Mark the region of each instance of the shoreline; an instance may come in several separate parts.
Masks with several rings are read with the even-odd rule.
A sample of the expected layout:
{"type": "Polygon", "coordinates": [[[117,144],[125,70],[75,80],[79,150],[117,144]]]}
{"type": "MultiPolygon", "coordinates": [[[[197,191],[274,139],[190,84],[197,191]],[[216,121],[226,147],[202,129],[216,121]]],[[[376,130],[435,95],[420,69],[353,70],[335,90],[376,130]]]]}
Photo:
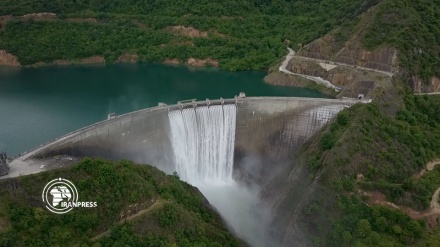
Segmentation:
{"type": "Polygon", "coordinates": [[[104,56],[100,55],[95,55],[83,58],[71,60],[59,59],[54,60],[50,62],[45,62],[41,61],[31,64],[25,65],[21,65],[17,56],[14,55],[5,50],[0,50],[0,67],[32,68],[46,67],[51,66],[60,66],[81,65],[96,65],[119,64],[135,64],[146,63],[144,64],[152,63],[174,65],[181,65],[189,67],[208,67],[221,68],[218,60],[210,57],[204,58],[198,58],[190,57],[185,61],[181,61],[175,58],[164,58],[162,62],[151,62],[139,60],[139,56],[135,53],[131,53],[127,52],[120,55],[116,61],[112,62],[107,62],[104,56]]]}
{"type": "MultiPolygon", "coordinates": [[[[217,67],[208,65],[202,66],[188,65],[184,63],[174,64],[170,63],[158,62],[124,62],[106,63],[108,62],[102,63],[92,63],[72,62],[67,63],[39,63],[30,65],[26,65],[14,66],[0,64],[0,68],[7,69],[35,69],[53,67],[66,68],[80,66],[86,66],[101,67],[109,65],[163,65],[171,67],[183,67],[193,69],[210,69],[221,70],[229,72],[241,72],[239,71],[231,71],[225,70],[220,67],[217,67]]],[[[244,71],[261,72],[268,73],[268,70],[241,70],[244,71]]]]}

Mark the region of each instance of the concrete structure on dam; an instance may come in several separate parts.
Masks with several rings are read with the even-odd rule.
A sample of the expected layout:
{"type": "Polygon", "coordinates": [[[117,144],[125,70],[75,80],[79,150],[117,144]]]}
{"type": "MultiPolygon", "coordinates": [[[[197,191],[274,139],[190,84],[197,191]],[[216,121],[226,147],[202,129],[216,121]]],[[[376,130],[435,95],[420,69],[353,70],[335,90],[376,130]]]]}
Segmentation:
{"type": "Polygon", "coordinates": [[[110,115],[107,120],[88,126],[68,134],[48,143],[22,154],[11,162],[9,174],[0,178],[5,178],[34,173],[50,169],[46,164],[55,156],[62,155],[67,155],[65,163],[85,156],[100,157],[111,159],[129,159],[139,163],[147,163],[155,166],[166,172],[171,173],[175,170],[173,163],[173,151],[170,141],[170,128],[168,112],[193,107],[208,107],[213,105],[236,104],[235,152],[238,160],[245,155],[258,155],[264,158],[274,160],[286,158],[291,151],[302,144],[327,123],[341,110],[363,101],[351,99],[328,99],[285,97],[247,97],[242,93],[237,97],[230,99],[225,99],[198,101],[194,100],[182,101],[175,105],[166,105],[159,102],[159,106],[128,113],[120,116],[110,115]]]}

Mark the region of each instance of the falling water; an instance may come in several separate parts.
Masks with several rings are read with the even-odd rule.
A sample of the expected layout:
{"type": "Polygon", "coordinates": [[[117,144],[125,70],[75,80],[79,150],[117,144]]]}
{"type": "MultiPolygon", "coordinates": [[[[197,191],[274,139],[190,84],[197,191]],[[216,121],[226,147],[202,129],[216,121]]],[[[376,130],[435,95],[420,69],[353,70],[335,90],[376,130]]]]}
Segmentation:
{"type": "Polygon", "coordinates": [[[232,180],[233,160],[234,143],[235,139],[236,107],[232,104],[227,105],[222,105],[206,106],[173,111],[169,112],[170,125],[171,129],[171,141],[175,157],[176,171],[183,180],[193,184],[203,181],[209,181],[213,183],[222,182],[227,183],[232,180]]]}
{"type": "Polygon", "coordinates": [[[170,111],[168,115],[170,120],[171,140],[175,161],[176,170],[181,179],[197,187],[233,228],[236,233],[254,247],[272,246],[266,242],[264,229],[266,218],[265,212],[259,204],[258,191],[254,189],[241,186],[232,178],[233,166],[233,157],[235,137],[236,111],[236,105],[225,105],[205,106],[180,110],[170,111]]]}

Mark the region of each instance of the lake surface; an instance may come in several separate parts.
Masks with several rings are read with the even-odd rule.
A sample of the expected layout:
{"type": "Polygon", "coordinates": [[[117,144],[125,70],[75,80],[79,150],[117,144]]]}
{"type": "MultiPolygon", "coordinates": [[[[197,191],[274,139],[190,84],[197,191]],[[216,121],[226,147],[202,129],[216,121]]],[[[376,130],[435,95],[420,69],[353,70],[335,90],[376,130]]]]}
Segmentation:
{"type": "Polygon", "coordinates": [[[77,129],[106,119],[108,114],[115,112],[117,115],[149,107],[157,106],[158,102],[173,104],[180,100],[195,99],[203,100],[205,99],[232,98],[240,92],[245,92],[247,96],[270,96],[325,97],[325,95],[314,90],[299,88],[274,86],[266,84],[263,79],[266,74],[262,72],[228,72],[213,68],[189,68],[182,66],[171,66],[155,64],[141,64],[131,65],[79,66],[33,68],[16,68],[0,67],[0,151],[6,151],[9,156],[14,156],[34,147],[77,129]]]}

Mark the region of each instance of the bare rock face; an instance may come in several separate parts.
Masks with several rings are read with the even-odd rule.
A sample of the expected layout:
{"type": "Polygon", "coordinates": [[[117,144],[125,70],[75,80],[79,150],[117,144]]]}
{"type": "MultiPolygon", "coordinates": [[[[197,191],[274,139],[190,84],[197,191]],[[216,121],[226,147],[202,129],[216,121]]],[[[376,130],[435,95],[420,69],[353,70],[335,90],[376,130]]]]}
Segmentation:
{"type": "Polygon", "coordinates": [[[394,58],[398,52],[393,48],[383,48],[377,49],[373,51],[369,51],[356,47],[352,49],[344,47],[335,58],[336,61],[349,64],[375,69],[383,71],[392,72],[393,70],[394,58]]]}
{"type": "Polygon", "coordinates": [[[291,60],[288,65],[289,72],[290,71],[296,73],[322,77],[326,72],[325,70],[315,63],[311,62],[306,62],[298,63],[291,60]]]}
{"type": "Polygon", "coordinates": [[[371,71],[366,72],[361,70],[358,70],[341,66],[332,66],[328,64],[322,63],[318,63],[310,61],[303,61],[295,58],[290,60],[288,64],[287,69],[295,73],[304,74],[323,78],[331,82],[335,85],[343,87],[349,86],[355,82],[362,81],[375,81],[381,78],[387,78],[383,74],[371,71]]]}
{"type": "MultiPolygon", "coordinates": [[[[334,61],[346,64],[399,74],[405,74],[405,71],[400,71],[397,59],[398,53],[396,49],[391,47],[379,47],[371,51],[364,49],[361,44],[357,35],[353,36],[350,40],[342,44],[337,42],[332,35],[327,35],[301,48],[297,55],[318,59],[334,61]]],[[[354,74],[347,70],[343,70],[339,68],[327,70],[318,67],[314,64],[305,62],[295,63],[291,62],[288,67],[292,72],[311,75],[321,77],[332,82],[334,84],[340,86],[345,86],[349,85],[354,81],[372,80],[376,81],[379,75],[369,76],[366,74],[354,74]]],[[[421,93],[440,92],[440,79],[436,75],[427,80],[423,80],[416,76],[409,75],[408,84],[413,88],[414,93],[421,93]]]]}
{"type": "Polygon", "coordinates": [[[412,77],[409,81],[413,88],[414,92],[418,93],[435,92],[440,92],[440,80],[438,77],[434,76],[433,77],[432,76],[428,82],[428,83],[423,82],[420,78],[416,77],[412,77]]]}
{"type": "Polygon", "coordinates": [[[17,57],[11,54],[4,50],[0,50],[0,65],[5,66],[10,66],[17,67],[21,66],[19,62],[17,57]]]}
{"type": "Polygon", "coordinates": [[[39,13],[32,13],[23,15],[18,17],[19,20],[27,21],[28,20],[40,21],[47,20],[55,20],[57,19],[57,15],[54,13],[46,12],[43,12],[39,13]]]}
{"type": "Polygon", "coordinates": [[[120,63],[135,63],[137,62],[139,57],[138,56],[137,54],[133,53],[126,53],[122,55],[118,58],[117,62],[120,63]]]}
{"type": "Polygon", "coordinates": [[[432,77],[431,83],[433,91],[439,92],[440,90],[440,78],[436,77],[432,77]]]}
{"type": "Polygon", "coordinates": [[[209,35],[209,33],[219,37],[225,37],[225,35],[221,33],[214,29],[210,29],[209,32],[203,31],[198,30],[191,26],[187,27],[179,25],[180,26],[169,26],[164,29],[167,32],[177,35],[185,36],[193,38],[198,37],[207,38],[209,35]]]}
{"type": "Polygon", "coordinates": [[[165,28],[165,30],[169,32],[177,35],[181,35],[191,37],[208,37],[208,33],[204,31],[200,31],[192,27],[178,26],[170,26],[165,28]]]}
{"type": "MultiPolygon", "coordinates": [[[[63,65],[82,64],[104,64],[105,62],[105,58],[102,56],[92,56],[90,57],[81,59],[80,61],[64,60],[56,60],[48,64],[59,65],[63,65]]],[[[34,67],[39,66],[43,66],[47,64],[40,62],[33,65],[34,67]]]]}
{"type": "Polygon", "coordinates": [[[397,66],[397,51],[395,48],[387,47],[381,47],[371,51],[362,48],[359,42],[350,41],[346,42],[342,48],[339,48],[330,34],[320,39],[318,39],[303,47],[299,53],[299,55],[313,58],[330,60],[347,64],[359,66],[389,72],[394,72],[394,70],[397,66]]]}
{"type": "MultiPolygon", "coordinates": [[[[38,62],[37,62],[31,65],[33,67],[41,67],[49,65],[48,64],[44,62],[40,61],[38,62]]],[[[63,60],[56,60],[59,61],[65,61],[63,60]]]]}
{"type": "Polygon", "coordinates": [[[105,62],[105,58],[102,56],[93,56],[91,57],[85,58],[81,60],[81,64],[104,64],[105,62]]]}
{"type": "Polygon", "coordinates": [[[20,17],[23,17],[21,18],[35,17],[39,18],[44,17],[54,17],[58,16],[54,13],[48,12],[39,12],[41,13],[36,13],[26,14],[20,17]]]}
{"type": "Polygon", "coordinates": [[[217,67],[219,66],[219,62],[215,59],[210,58],[204,59],[189,58],[186,62],[185,64],[191,66],[200,66],[198,67],[209,66],[217,67]]]}
{"type": "MultiPolygon", "coordinates": [[[[72,61],[64,60],[56,60],[52,62],[54,63],[52,64],[57,65],[70,65],[74,63],[72,61]]],[[[34,66],[37,66],[37,64],[34,64],[34,66]]],[[[39,64],[40,66],[44,64],[39,64]]]]}
{"type": "Polygon", "coordinates": [[[178,59],[174,58],[175,59],[166,59],[162,62],[165,64],[176,64],[174,65],[180,64],[180,61],[178,59]]]}
{"type": "Polygon", "coordinates": [[[8,21],[12,19],[12,15],[7,15],[3,16],[0,16],[0,31],[3,31],[5,28],[8,21]]]}

